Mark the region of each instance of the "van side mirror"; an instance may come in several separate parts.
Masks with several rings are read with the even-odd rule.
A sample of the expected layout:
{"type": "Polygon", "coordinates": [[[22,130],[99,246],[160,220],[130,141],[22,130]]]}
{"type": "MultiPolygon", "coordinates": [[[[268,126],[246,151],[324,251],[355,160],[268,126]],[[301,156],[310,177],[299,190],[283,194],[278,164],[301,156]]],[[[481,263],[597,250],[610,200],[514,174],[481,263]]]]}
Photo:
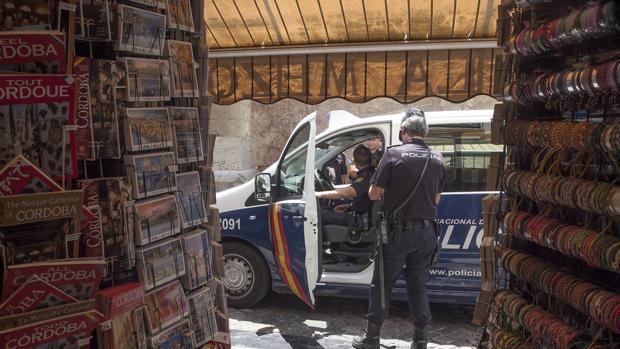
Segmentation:
{"type": "Polygon", "coordinates": [[[261,173],[255,177],[255,189],[254,193],[256,201],[263,201],[261,202],[269,201],[271,197],[271,175],[268,173],[261,173]]]}

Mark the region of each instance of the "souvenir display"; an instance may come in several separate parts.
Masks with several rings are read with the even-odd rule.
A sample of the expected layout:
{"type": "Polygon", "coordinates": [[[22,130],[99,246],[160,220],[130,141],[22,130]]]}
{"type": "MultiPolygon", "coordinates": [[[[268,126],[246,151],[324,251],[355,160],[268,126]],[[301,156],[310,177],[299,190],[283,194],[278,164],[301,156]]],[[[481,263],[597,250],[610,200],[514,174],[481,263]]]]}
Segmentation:
{"type": "Polygon", "coordinates": [[[47,0],[4,0],[0,7],[0,30],[36,30],[49,29],[51,22],[50,2],[47,0]]]}
{"type": "Polygon", "coordinates": [[[73,72],[78,80],[78,86],[77,90],[78,98],[76,114],[76,121],[77,129],[76,133],[77,153],[78,160],[95,160],[92,120],[91,114],[90,74],[90,58],[82,57],[75,57],[73,62],[74,66],[73,72]]]}
{"type": "Polygon", "coordinates": [[[131,187],[125,177],[116,177],[112,178],[102,178],[90,180],[76,180],[76,187],[84,190],[85,205],[99,207],[101,219],[101,232],[100,237],[90,228],[89,240],[91,245],[103,244],[104,256],[116,256],[110,261],[112,270],[117,271],[123,271],[130,270],[133,265],[134,256],[133,247],[133,217],[128,207],[132,202],[131,187]]]}
{"type": "Polygon", "coordinates": [[[170,64],[172,79],[172,97],[198,97],[198,89],[196,72],[197,66],[194,60],[192,45],[188,42],[168,40],[166,43],[166,52],[170,59],[170,64]]]}
{"type": "Polygon", "coordinates": [[[191,294],[187,297],[190,309],[191,322],[193,332],[192,337],[194,347],[199,347],[212,339],[217,330],[217,325],[215,315],[215,308],[213,304],[211,292],[209,288],[204,288],[191,294]]]}
{"type": "Polygon", "coordinates": [[[185,254],[186,263],[187,267],[187,271],[182,279],[185,289],[190,290],[196,289],[209,281],[212,276],[212,265],[209,240],[207,231],[203,230],[196,230],[181,237],[185,254]]]}
{"type": "MultiPolygon", "coordinates": [[[[218,220],[207,222],[206,197],[214,202],[214,188],[208,195],[200,184],[212,179],[211,160],[202,154],[214,145],[203,145],[201,125],[208,125],[209,100],[200,101],[203,75],[199,78],[192,43],[204,41],[204,25],[195,6],[204,7],[194,0],[78,0],[62,2],[45,0],[8,0],[0,2],[0,342],[2,347],[48,349],[142,349],[197,348],[217,342],[219,347],[229,345],[226,309],[219,286],[223,277],[222,254],[212,256],[212,245],[219,246],[213,233],[218,220]],[[186,293],[191,295],[191,308],[186,293]]],[[[198,45],[196,55],[205,63],[206,47],[198,45]]]]}
{"type": "Polygon", "coordinates": [[[150,55],[161,56],[163,52],[166,28],[166,16],[153,12],[125,5],[118,5],[118,12],[119,16],[118,25],[117,50],[150,55]]]}
{"type": "Polygon", "coordinates": [[[207,215],[203,200],[204,194],[201,188],[199,173],[196,171],[179,174],[176,175],[177,183],[177,197],[180,207],[180,214],[183,228],[186,228],[196,226],[207,221],[207,215]]]}
{"type": "Polygon", "coordinates": [[[17,155],[22,154],[39,167],[42,171],[55,180],[70,179],[77,176],[77,148],[74,131],[66,129],[66,126],[75,125],[75,104],[77,81],[73,76],[57,75],[5,75],[0,77],[0,166],[3,166],[17,155]]]}
{"type": "Polygon", "coordinates": [[[31,311],[53,307],[55,306],[77,302],[77,299],[69,295],[37,276],[33,276],[8,297],[0,306],[0,316],[6,316],[27,313],[31,311]]]}
{"type": "Polygon", "coordinates": [[[619,102],[620,64],[617,53],[620,30],[620,4],[617,0],[560,2],[551,0],[520,0],[500,4],[499,43],[504,48],[505,60],[504,107],[493,116],[504,124],[494,130],[497,143],[505,143],[505,162],[497,187],[504,192],[497,212],[489,212],[503,221],[504,236],[500,238],[499,227],[495,230],[493,254],[484,256],[493,261],[499,260],[497,275],[502,275],[506,282],[495,280],[494,285],[503,285],[504,289],[497,289],[487,303],[489,315],[488,326],[481,340],[495,348],[612,348],[620,338],[620,297],[617,286],[620,281],[620,238],[617,233],[617,222],[620,215],[620,169],[617,156],[620,146],[619,102]]]}
{"type": "Polygon", "coordinates": [[[99,284],[105,271],[105,261],[97,259],[69,259],[7,266],[3,278],[2,294],[1,297],[3,302],[22,285],[35,276],[45,281],[69,295],[79,300],[85,300],[94,297],[99,290],[99,284]]]}
{"type": "Polygon", "coordinates": [[[91,61],[90,82],[91,106],[93,129],[95,145],[95,155],[97,159],[108,158],[121,158],[118,122],[119,109],[121,108],[120,98],[117,98],[117,88],[122,81],[125,81],[125,72],[117,62],[108,60],[96,59],[91,61]]]}
{"type": "Polygon", "coordinates": [[[169,284],[147,293],[145,297],[147,329],[149,333],[154,334],[173,324],[189,315],[189,309],[187,301],[180,282],[174,281],[169,284]]]}
{"type": "Polygon", "coordinates": [[[175,155],[178,163],[184,163],[201,161],[204,159],[202,143],[201,131],[198,118],[198,108],[169,107],[170,120],[174,126],[174,145],[175,155]]]}
{"type": "Polygon", "coordinates": [[[126,75],[125,78],[126,90],[125,99],[129,102],[142,102],[165,101],[169,100],[171,95],[169,62],[164,60],[129,58],[124,58],[121,62],[126,75]]]}
{"type": "Polygon", "coordinates": [[[136,239],[136,244],[140,246],[149,243],[157,241],[172,235],[176,235],[181,231],[177,203],[176,199],[174,195],[166,195],[159,197],[134,203],[135,211],[136,239]]]}
{"type": "Polygon", "coordinates": [[[167,108],[126,108],[125,112],[124,129],[126,150],[133,151],[139,151],[172,147],[173,141],[172,132],[167,108]]]}
{"type": "Polygon", "coordinates": [[[177,29],[177,30],[193,32],[195,31],[193,20],[192,10],[190,0],[166,0],[167,8],[167,13],[168,27],[172,29],[177,29]]]}
{"type": "Polygon", "coordinates": [[[133,155],[125,157],[132,186],[134,198],[142,198],[174,191],[177,189],[174,155],[170,152],[164,153],[155,153],[140,155],[133,155]]]}
{"type": "Polygon", "coordinates": [[[57,31],[0,31],[0,68],[0,72],[15,72],[33,74],[62,74],[66,73],[67,64],[65,54],[65,34],[57,31]]]}
{"type": "Polygon", "coordinates": [[[184,257],[184,252],[180,239],[172,239],[165,241],[148,245],[137,250],[137,262],[138,274],[143,285],[148,290],[180,277],[186,274],[186,267],[184,257]]]}
{"type": "Polygon", "coordinates": [[[52,319],[40,321],[9,329],[0,332],[0,341],[6,343],[6,347],[11,348],[38,348],[44,345],[61,341],[65,343],[63,346],[68,346],[70,342],[77,343],[81,339],[89,338],[93,329],[103,321],[103,316],[98,312],[94,310],[90,310],[81,313],[59,316],[52,319]],[[49,331],[51,327],[55,331],[49,331]]]}
{"type": "Polygon", "coordinates": [[[111,29],[110,6],[109,0],[79,0],[76,9],[76,35],[85,38],[92,40],[111,40],[111,29]]]}

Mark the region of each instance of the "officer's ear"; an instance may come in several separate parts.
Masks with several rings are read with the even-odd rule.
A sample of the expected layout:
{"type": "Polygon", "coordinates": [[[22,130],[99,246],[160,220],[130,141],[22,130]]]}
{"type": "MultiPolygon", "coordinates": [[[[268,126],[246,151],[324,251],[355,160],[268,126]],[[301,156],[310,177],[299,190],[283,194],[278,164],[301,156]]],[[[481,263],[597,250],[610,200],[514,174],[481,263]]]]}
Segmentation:
{"type": "Polygon", "coordinates": [[[401,141],[402,143],[403,139],[403,132],[405,132],[405,130],[402,126],[399,131],[399,141],[401,141]]]}

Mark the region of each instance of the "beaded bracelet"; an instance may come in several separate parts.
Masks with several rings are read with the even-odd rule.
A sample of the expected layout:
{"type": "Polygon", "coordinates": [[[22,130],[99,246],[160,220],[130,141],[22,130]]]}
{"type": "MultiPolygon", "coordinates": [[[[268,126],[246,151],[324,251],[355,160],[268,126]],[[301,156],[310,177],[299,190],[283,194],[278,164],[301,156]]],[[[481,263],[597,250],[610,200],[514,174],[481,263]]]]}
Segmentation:
{"type": "Polygon", "coordinates": [[[566,273],[555,266],[540,259],[524,253],[504,248],[498,248],[497,252],[502,260],[502,266],[508,267],[507,271],[529,284],[533,285],[549,294],[554,296],[578,310],[588,315],[596,322],[620,334],[620,322],[616,316],[620,311],[620,296],[603,288],[566,273]],[[552,274],[553,282],[542,283],[540,279],[541,272],[533,273],[531,271],[544,269],[552,274]],[[512,256],[511,263],[504,263],[503,259],[508,256],[512,256]],[[518,257],[519,263],[512,263],[518,257]]]}

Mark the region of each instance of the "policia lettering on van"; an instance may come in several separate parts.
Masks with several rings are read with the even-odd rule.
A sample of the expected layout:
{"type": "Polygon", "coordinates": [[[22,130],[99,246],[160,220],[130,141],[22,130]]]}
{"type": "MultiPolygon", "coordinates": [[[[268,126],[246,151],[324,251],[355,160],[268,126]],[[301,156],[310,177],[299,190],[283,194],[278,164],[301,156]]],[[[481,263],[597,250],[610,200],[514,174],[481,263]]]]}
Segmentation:
{"type": "MultiPolygon", "coordinates": [[[[319,213],[322,208],[334,207],[338,202],[316,198],[316,192],[340,189],[340,185],[333,186],[322,170],[329,161],[343,153],[350,162],[354,148],[373,139],[380,139],[385,146],[400,144],[398,137],[403,114],[358,118],[346,112],[330,112],[329,129],[316,136],[315,112],[302,120],[293,131],[278,161],[251,181],[217,194],[217,206],[220,212],[224,253],[225,282],[230,305],[240,307],[254,305],[270,291],[294,294],[312,307],[315,295],[367,298],[373,272],[373,263],[370,257],[374,239],[368,231],[360,231],[354,242],[350,238],[349,227],[324,223],[319,213]]],[[[483,229],[481,200],[486,194],[486,177],[491,154],[502,151],[501,147],[490,144],[490,126],[493,110],[426,112],[429,129],[425,142],[442,155],[446,170],[441,201],[437,209],[437,219],[443,230],[439,239],[441,251],[427,281],[428,296],[431,302],[473,304],[479,293],[480,281],[480,261],[479,250],[483,229]]],[[[392,299],[406,300],[405,277],[400,276],[392,290],[392,299]]]]}

